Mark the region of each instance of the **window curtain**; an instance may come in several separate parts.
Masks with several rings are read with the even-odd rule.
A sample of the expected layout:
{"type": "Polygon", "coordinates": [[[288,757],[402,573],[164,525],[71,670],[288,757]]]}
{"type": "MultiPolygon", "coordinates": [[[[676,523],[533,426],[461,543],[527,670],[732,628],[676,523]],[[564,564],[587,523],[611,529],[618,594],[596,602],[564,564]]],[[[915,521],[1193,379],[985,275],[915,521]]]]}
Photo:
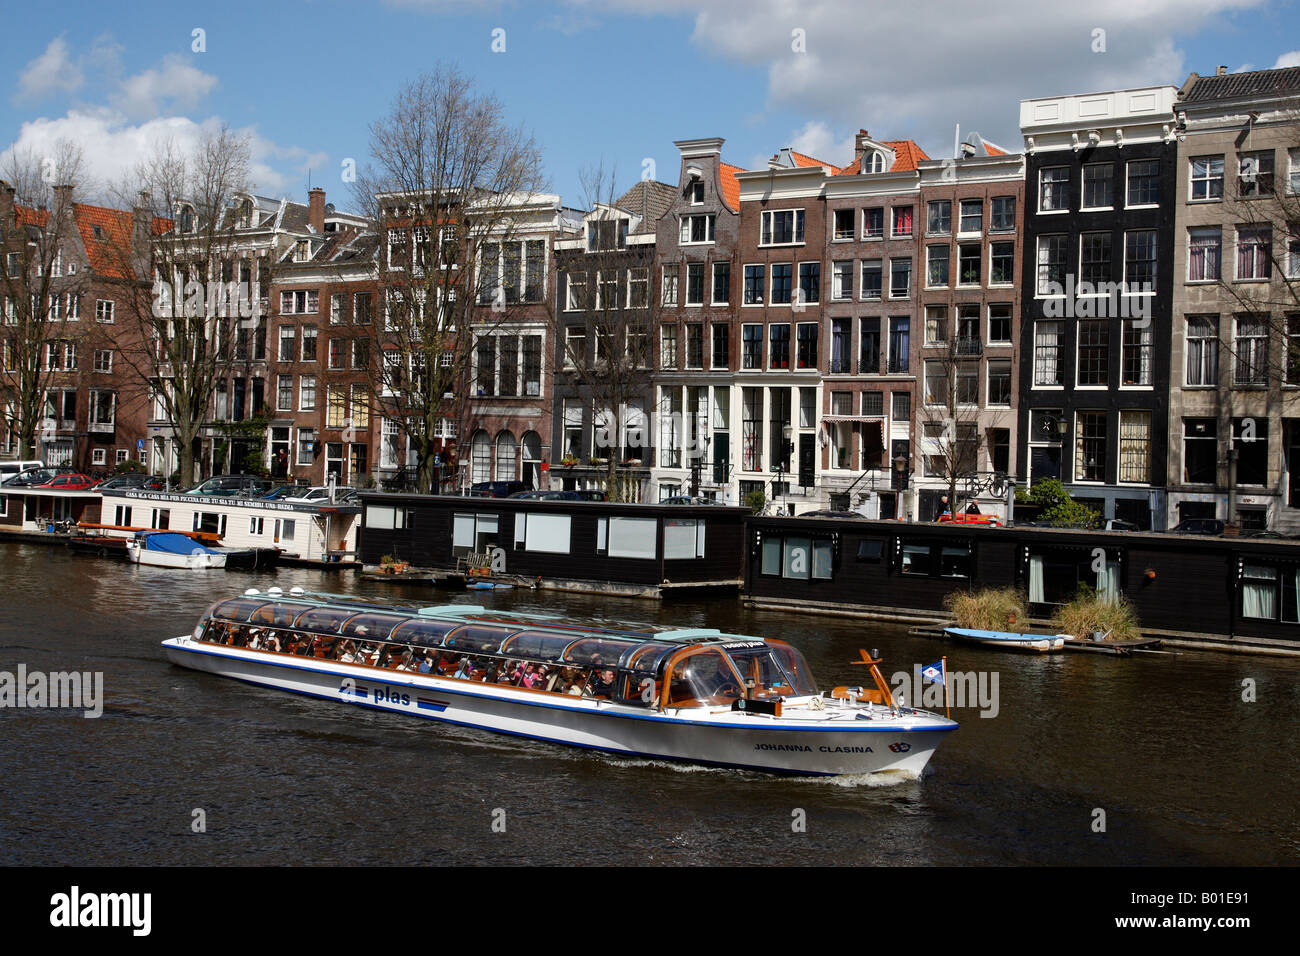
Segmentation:
{"type": "Polygon", "coordinates": [[[1031,556],[1029,560],[1029,602],[1045,603],[1044,584],[1044,559],[1040,556],[1031,556]]]}
{"type": "Polygon", "coordinates": [[[1277,573],[1276,569],[1259,566],[1246,565],[1243,570],[1242,600],[1242,616],[1250,618],[1274,619],[1276,615],[1276,587],[1277,573]]]}
{"type": "Polygon", "coordinates": [[[1096,594],[1109,604],[1117,604],[1119,600],[1119,568],[1116,562],[1108,561],[1097,574],[1096,581],[1096,594]]]}

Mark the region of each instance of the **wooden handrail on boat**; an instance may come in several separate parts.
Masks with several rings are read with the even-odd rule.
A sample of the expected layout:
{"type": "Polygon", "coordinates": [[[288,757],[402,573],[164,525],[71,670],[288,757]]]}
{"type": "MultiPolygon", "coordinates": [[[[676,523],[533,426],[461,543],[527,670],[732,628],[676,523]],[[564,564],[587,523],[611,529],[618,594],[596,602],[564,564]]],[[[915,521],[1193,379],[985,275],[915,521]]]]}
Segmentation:
{"type": "Polygon", "coordinates": [[[863,660],[850,662],[851,665],[862,666],[869,666],[869,671],[875,682],[880,696],[880,700],[875,700],[875,694],[869,691],[863,694],[859,699],[865,699],[885,704],[892,710],[897,706],[888,685],[878,667],[882,660],[871,657],[866,650],[861,648],[858,650],[863,660]]]}

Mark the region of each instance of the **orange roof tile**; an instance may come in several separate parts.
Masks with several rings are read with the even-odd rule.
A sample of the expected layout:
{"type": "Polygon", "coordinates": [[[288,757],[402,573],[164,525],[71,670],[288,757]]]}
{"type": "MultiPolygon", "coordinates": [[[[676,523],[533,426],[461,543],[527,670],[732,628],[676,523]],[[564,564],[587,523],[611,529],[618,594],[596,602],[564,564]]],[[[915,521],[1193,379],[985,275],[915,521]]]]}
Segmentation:
{"type": "Polygon", "coordinates": [[[801,167],[824,166],[830,168],[833,175],[838,175],[840,171],[839,168],[831,164],[792,150],[789,151],[797,166],[801,167]]]}
{"type": "Polygon", "coordinates": [[[722,200],[732,212],[739,212],[739,203],[740,189],[736,174],[745,171],[742,167],[720,162],[720,181],[722,200]]]}
{"type": "Polygon", "coordinates": [[[48,210],[44,209],[32,209],[20,206],[15,206],[20,224],[30,226],[44,227],[48,221],[49,215],[48,210]]]}
{"type": "Polygon", "coordinates": [[[74,203],[74,215],[91,268],[95,273],[119,278],[124,276],[121,258],[129,247],[132,228],[132,216],[130,212],[78,203],[74,203]],[[95,236],[95,226],[99,227],[100,237],[95,236]]]}
{"type": "Polygon", "coordinates": [[[919,162],[930,159],[914,141],[910,140],[885,141],[885,145],[895,150],[896,160],[890,172],[916,170],[919,162]]]}

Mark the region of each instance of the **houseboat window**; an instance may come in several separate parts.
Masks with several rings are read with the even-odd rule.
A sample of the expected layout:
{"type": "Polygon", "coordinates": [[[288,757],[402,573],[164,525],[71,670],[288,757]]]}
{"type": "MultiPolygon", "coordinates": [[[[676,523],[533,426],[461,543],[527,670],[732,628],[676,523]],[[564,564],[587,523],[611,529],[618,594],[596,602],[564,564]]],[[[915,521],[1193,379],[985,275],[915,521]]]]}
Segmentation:
{"type": "Polygon", "coordinates": [[[498,546],[499,517],[494,514],[466,514],[458,513],[453,516],[453,550],[462,552],[471,551],[475,553],[483,553],[492,548],[498,546]]]}
{"type": "Polygon", "coordinates": [[[288,541],[294,540],[295,534],[295,520],[283,520],[277,519],[276,524],[276,537],[281,540],[288,541]]]}
{"type": "Polygon", "coordinates": [[[313,608],[300,615],[294,624],[296,628],[334,634],[337,634],[344,623],[351,617],[355,615],[357,611],[329,608],[313,608]]]}
{"type": "Polygon", "coordinates": [[[741,697],[743,682],[725,655],[716,648],[707,648],[678,660],[667,677],[669,681],[669,707],[689,707],[728,703],[741,697]]]}
{"type": "MultiPolygon", "coordinates": [[[[515,520],[524,524],[522,538],[525,550],[537,552],[564,554],[570,553],[571,526],[571,516],[534,513],[520,513],[515,520]]],[[[516,530],[516,548],[521,536],[518,524],[516,530]]]]}
{"type": "Polygon", "coordinates": [[[940,560],[940,576],[952,578],[971,578],[971,549],[969,545],[945,545],[941,547],[940,560]]]}
{"type": "Polygon", "coordinates": [[[782,538],[768,535],[763,537],[761,549],[761,573],[765,575],[779,575],[781,570],[782,538]]]}
{"type": "Polygon", "coordinates": [[[226,515],[220,513],[200,512],[195,511],[193,518],[193,526],[192,530],[215,533],[225,536],[226,515]]]}
{"type": "Polygon", "coordinates": [[[268,624],[288,627],[293,625],[295,617],[303,611],[303,604],[263,604],[249,619],[255,623],[268,624]]]}
{"type": "Polygon", "coordinates": [[[420,644],[428,646],[436,646],[441,645],[445,636],[459,626],[458,622],[415,620],[409,620],[396,628],[391,636],[392,640],[413,644],[420,644]]]}
{"type": "Polygon", "coordinates": [[[1277,599],[1278,569],[1268,566],[1245,564],[1242,569],[1242,617],[1249,618],[1276,620],[1278,604],[1277,599]]]}
{"type": "Polygon", "coordinates": [[[906,575],[930,576],[932,572],[931,546],[927,544],[908,544],[904,543],[901,548],[901,554],[900,573],[906,575]]]}
{"type": "Polygon", "coordinates": [[[160,530],[169,530],[170,524],[170,509],[153,509],[151,527],[160,530]]]}
{"type": "Polygon", "coordinates": [[[379,639],[388,638],[396,626],[402,623],[406,619],[392,615],[360,614],[348,620],[341,630],[342,635],[364,637],[368,639],[379,639]]]}
{"type": "Polygon", "coordinates": [[[664,525],[664,560],[703,558],[704,554],[705,522],[699,519],[688,519],[666,518],[662,521],[664,525]]]}
{"type": "Polygon", "coordinates": [[[633,642],[627,641],[611,640],[603,638],[588,638],[575,641],[565,653],[563,659],[567,662],[607,667],[613,667],[618,663],[625,651],[634,646],[633,642]]]}
{"type": "Polygon", "coordinates": [[[387,530],[401,530],[407,528],[407,509],[388,506],[367,505],[365,511],[365,524],[367,528],[387,530]]]}
{"type": "Polygon", "coordinates": [[[835,537],[816,537],[805,535],[784,536],[767,534],[762,537],[760,570],[763,575],[779,576],[797,580],[831,580],[833,576],[835,537]]]}
{"type": "Polygon", "coordinates": [[[658,521],[653,518],[636,518],[617,517],[609,519],[608,538],[608,553],[610,557],[653,559],[657,557],[657,543],[658,521]]]}
{"type": "Polygon", "coordinates": [[[504,641],[515,629],[473,625],[466,625],[451,632],[445,640],[445,646],[465,650],[497,653],[504,641]]]}
{"type": "Polygon", "coordinates": [[[565,648],[575,640],[575,635],[538,631],[522,631],[509,638],[501,648],[501,653],[510,656],[548,660],[560,660],[565,648]]]}
{"type": "Polygon", "coordinates": [[[811,555],[811,539],[807,537],[785,537],[784,542],[784,547],[782,573],[785,578],[808,579],[810,575],[811,555]]]}
{"type": "Polygon", "coordinates": [[[1029,602],[1043,604],[1064,604],[1073,599],[1082,586],[1111,601],[1118,601],[1120,594],[1120,574],[1122,557],[1119,551],[1112,549],[1105,550],[1103,561],[1092,550],[1067,548],[1050,550],[1040,554],[1029,554],[1027,562],[1027,587],[1029,602]]]}
{"type": "Polygon", "coordinates": [[[860,541],[857,556],[857,561],[880,561],[883,555],[884,541],[879,539],[868,539],[860,541]]]}

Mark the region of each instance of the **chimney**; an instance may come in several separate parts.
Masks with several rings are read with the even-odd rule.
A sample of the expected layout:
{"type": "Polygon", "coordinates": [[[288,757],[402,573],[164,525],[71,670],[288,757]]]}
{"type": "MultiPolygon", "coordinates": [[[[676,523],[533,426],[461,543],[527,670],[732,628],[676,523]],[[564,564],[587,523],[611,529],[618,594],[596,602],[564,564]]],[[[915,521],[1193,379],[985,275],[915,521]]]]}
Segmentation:
{"type": "Polygon", "coordinates": [[[309,191],[309,225],[318,234],[324,234],[325,210],[325,200],[326,194],[324,188],[316,187],[309,191]]]}
{"type": "Polygon", "coordinates": [[[869,132],[864,129],[860,129],[855,139],[855,160],[860,163],[865,152],[866,147],[866,143],[870,138],[869,132]]]}
{"type": "Polygon", "coordinates": [[[1226,65],[1218,65],[1216,71],[1216,76],[1222,76],[1227,75],[1227,69],[1226,65]]]}
{"type": "Polygon", "coordinates": [[[73,186],[70,184],[60,184],[51,188],[54,194],[54,201],[56,209],[68,209],[72,201],[73,186]]]}

